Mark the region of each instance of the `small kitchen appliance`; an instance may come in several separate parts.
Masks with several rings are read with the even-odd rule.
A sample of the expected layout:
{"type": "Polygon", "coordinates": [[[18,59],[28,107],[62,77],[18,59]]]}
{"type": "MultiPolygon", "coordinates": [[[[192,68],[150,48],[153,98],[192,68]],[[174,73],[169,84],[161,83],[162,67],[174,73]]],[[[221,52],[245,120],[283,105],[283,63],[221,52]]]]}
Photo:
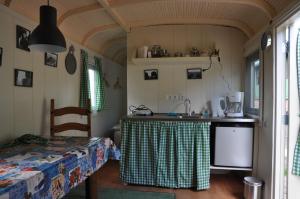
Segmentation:
{"type": "Polygon", "coordinates": [[[212,99],[212,116],[215,117],[225,117],[225,116],[224,112],[226,108],[226,104],[225,97],[216,97],[212,99]]]}
{"type": "Polygon", "coordinates": [[[244,92],[232,92],[234,93],[230,93],[227,97],[226,95],[226,108],[225,112],[228,118],[229,117],[242,117],[244,116],[243,112],[244,96],[244,92]]]}
{"type": "Polygon", "coordinates": [[[132,115],[139,116],[152,116],[153,114],[152,110],[144,105],[141,105],[137,107],[132,105],[129,107],[129,111],[130,111],[132,115]]]}

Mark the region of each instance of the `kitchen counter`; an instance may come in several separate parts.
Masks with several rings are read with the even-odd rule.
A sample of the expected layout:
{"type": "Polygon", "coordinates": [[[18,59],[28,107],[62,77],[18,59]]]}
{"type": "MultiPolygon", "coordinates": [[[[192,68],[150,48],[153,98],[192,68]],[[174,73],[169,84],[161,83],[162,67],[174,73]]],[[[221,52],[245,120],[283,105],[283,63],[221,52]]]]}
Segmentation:
{"type": "Polygon", "coordinates": [[[129,115],[124,117],[123,120],[155,120],[174,121],[196,121],[215,122],[225,122],[248,123],[253,123],[257,122],[257,119],[252,118],[248,117],[237,118],[229,117],[215,117],[201,118],[200,115],[187,116],[185,115],[179,116],[181,115],[175,116],[170,116],[166,114],[155,114],[152,116],[139,116],[129,115]]]}

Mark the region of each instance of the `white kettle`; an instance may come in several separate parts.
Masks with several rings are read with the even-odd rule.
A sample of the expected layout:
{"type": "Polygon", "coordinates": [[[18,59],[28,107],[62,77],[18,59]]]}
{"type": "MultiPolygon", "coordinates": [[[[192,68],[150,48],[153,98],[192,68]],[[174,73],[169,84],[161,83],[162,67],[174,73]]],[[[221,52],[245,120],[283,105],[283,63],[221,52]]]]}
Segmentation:
{"type": "Polygon", "coordinates": [[[225,117],[224,110],[225,112],[226,106],[226,102],[225,97],[216,97],[212,99],[212,116],[215,117],[225,117]]]}

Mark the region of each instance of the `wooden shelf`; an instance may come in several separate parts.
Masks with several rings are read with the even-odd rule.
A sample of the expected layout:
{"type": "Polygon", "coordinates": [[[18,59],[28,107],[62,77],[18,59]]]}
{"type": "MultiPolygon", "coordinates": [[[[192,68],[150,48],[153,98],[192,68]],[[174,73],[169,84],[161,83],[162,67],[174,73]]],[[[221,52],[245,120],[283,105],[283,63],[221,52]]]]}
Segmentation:
{"type": "MultiPolygon", "coordinates": [[[[133,58],[132,61],[134,64],[139,65],[144,65],[163,64],[191,64],[204,63],[208,63],[210,62],[210,58],[208,56],[206,57],[170,57],[152,58],[133,58]]],[[[217,57],[213,56],[215,57],[211,57],[213,63],[218,62],[217,57]]]]}
{"type": "Polygon", "coordinates": [[[248,171],[252,171],[252,168],[247,168],[233,167],[229,167],[215,166],[210,166],[210,169],[221,170],[233,170],[248,171]]]}

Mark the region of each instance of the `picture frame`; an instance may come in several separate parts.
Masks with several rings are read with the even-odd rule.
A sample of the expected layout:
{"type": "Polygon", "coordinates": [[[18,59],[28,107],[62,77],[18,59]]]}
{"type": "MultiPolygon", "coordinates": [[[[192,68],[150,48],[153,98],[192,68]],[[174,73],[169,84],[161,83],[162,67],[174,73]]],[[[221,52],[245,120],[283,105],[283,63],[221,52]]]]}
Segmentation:
{"type": "Polygon", "coordinates": [[[44,64],[51,67],[57,67],[58,59],[58,54],[54,53],[45,52],[44,59],[44,64]]]}
{"type": "Polygon", "coordinates": [[[14,78],[15,86],[24,87],[32,87],[33,85],[33,72],[19,69],[15,69],[14,72],[14,76],[15,76],[14,78]]]}
{"type": "Polygon", "coordinates": [[[3,53],[3,49],[4,48],[0,47],[0,66],[2,66],[2,61],[3,53]]]}
{"type": "Polygon", "coordinates": [[[191,69],[187,69],[187,79],[191,80],[196,79],[202,79],[202,68],[189,68],[191,69]]]}
{"type": "Polygon", "coordinates": [[[28,46],[29,42],[29,38],[31,33],[32,32],[27,29],[21,26],[17,25],[16,28],[16,47],[19,49],[30,52],[30,50],[28,46]]]}
{"type": "Polygon", "coordinates": [[[146,69],[148,70],[144,70],[144,80],[158,80],[158,69],[146,69]]]}

